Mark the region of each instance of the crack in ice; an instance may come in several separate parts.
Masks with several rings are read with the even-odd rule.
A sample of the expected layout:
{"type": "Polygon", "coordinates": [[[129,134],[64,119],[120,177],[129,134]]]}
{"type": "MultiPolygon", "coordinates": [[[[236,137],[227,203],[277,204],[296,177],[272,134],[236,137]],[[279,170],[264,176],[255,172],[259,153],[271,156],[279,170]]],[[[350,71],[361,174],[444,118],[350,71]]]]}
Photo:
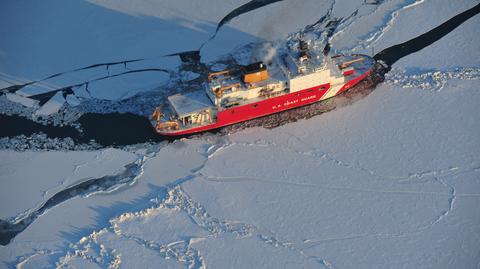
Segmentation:
{"type": "Polygon", "coordinates": [[[143,173],[143,166],[147,160],[156,155],[158,149],[154,148],[148,151],[146,155],[141,155],[132,163],[125,165],[123,172],[116,175],[109,175],[98,178],[90,179],[68,187],[56,193],[45,202],[38,209],[32,210],[26,215],[22,214],[11,220],[0,220],[0,245],[8,245],[17,235],[23,231],[38,218],[45,214],[51,209],[62,203],[78,196],[87,197],[101,193],[111,193],[118,190],[123,187],[134,185],[143,173]]]}

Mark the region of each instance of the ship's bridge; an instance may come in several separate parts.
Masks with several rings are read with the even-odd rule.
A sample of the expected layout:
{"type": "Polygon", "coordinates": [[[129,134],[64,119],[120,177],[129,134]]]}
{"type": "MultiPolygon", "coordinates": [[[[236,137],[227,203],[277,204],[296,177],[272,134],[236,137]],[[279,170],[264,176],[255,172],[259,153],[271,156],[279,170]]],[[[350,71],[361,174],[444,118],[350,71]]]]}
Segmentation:
{"type": "Polygon", "coordinates": [[[209,74],[208,81],[205,85],[205,89],[208,95],[214,104],[221,107],[228,107],[246,104],[265,97],[285,89],[287,80],[284,72],[273,65],[268,68],[263,62],[258,62],[246,66],[242,66],[234,69],[217,72],[209,74]]]}

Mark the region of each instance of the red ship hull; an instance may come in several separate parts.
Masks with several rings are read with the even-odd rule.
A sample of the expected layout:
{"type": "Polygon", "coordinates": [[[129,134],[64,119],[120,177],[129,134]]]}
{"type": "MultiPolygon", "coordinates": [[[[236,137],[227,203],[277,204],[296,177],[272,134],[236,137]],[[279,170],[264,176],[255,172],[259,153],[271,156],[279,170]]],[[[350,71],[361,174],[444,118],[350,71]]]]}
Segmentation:
{"type": "MultiPolygon", "coordinates": [[[[223,127],[237,123],[265,116],[287,110],[307,105],[320,101],[330,87],[330,84],[324,84],[292,93],[271,98],[257,102],[222,110],[218,112],[217,121],[214,123],[188,129],[175,131],[161,132],[157,132],[162,135],[175,136],[186,135],[211,130],[223,127]]],[[[347,82],[338,92],[334,97],[352,87],[369,75],[371,71],[371,69],[363,74],[347,82]]]]}

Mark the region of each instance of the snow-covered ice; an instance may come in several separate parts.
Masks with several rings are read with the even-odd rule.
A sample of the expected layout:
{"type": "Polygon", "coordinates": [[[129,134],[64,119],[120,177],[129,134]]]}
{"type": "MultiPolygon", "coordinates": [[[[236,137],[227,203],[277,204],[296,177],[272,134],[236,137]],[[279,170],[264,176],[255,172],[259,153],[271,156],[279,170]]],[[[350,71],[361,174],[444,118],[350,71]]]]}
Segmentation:
{"type": "Polygon", "coordinates": [[[0,178],[2,185],[0,193],[0,200],[1,204],[10,206],[2,206],[0,209],[0,219],[20,218],[32,210],[37,208],[43,204],[56,193],[69,186],[74,185],[91,178],[97,178],[106,175],[118,173],[127,164],[135,161],[135,155],[124,151],[113,149],[107,149],[96,152],[24,152],[0,151],[2,162],[2,166],[0,178]]]}
{"type": "Polygon", "coordinates": [[[40,103],[36,100],[31,99],[18,94],[7,93],[6,96],[7,99],[11,101],[19,103],[26,107],[34,108],[38,108],[39,104],[40,103]]]}
{"type": "MultiPolygon", "coordinates": [[[[333,111],[271,129],[256,127],[229,134],[209,134],[167,142],[83,151],[0,151],[0,220],[14,224],[24,221],[27,225],[9,244],[0,246],[0,268],[328,268],[478,268],[480,261],[480,157],[479,84],[480,52],[479,16],[475,16],[435,43],[396,62],[382,83],[367,97],[333,111]]],[[[2,102],[15,102],[15,111],[49,115],[67,106],[83,107],[85,100],[126,99],[140,92],[149,93],[165,84],[181,63],[176,57],[159,57],[166,54],[197,49],[215,33],[217,24],[226,14],[249,1],[118,1],[102,0],[58,2],[49,1],[0,4],[0,35],[12,37],[0,43],[0,81],[2,88],[44,78],[52,74],[98,63],[118,63],[69,73],[7,94],[2,102]],[[110,75],[144,68],[166,68],[169,72],[129,74],[73,87],[73,94],[59,91],[42,106],[28,96],[110,75]],[[24,14],[16,27],[9,23],[17,14],[24,14]],[[121,61],[141,58],[148,60],[125,63],[121,61]]],[[[405,41],[426,32],[457,14],[477,4],[473,1],[422,0],[414,1],[374,1],[377,5],[352,0],[306,1],[279,1],[233,18],[201,50],[202,59],[215,60],[238,48],[243,53],[232,56],[247,62],[249,42],[282,38],[317,21],[331,9],[330,19],[352,17],[341,21],[331,39],[332,50],[371,53],[405,41]]],[[[183,69],[178,76],[182,82],[197,79],[198,73],[183,69]]],[[[224,63],[213,63],[213,70],[224,68],[224,63]]]]}
{"type": "Polygon", "coordinates": [[[52,114],[58,112],[63,105],[64,105],[66,101],[64,96],[62,92],[58,92],[38,109],[35,113],[35,115],[39,116],[43,116],[52,114]]]}

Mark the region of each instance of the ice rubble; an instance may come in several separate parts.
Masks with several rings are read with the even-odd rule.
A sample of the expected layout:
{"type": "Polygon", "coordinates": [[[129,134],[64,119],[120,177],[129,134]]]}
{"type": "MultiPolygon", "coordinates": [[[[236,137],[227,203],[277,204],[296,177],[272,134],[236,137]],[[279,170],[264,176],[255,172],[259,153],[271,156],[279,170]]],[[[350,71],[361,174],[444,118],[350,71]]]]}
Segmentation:
{"type": "Polygon", "coordinates": [[[480,80],[480,68],[474,67],[466,67],[462,68],[457,68],[452,71],[431,71],[420,73],[407,74],[405,71],[399,70],[394,70],[386,75],[386,82],[393,85],[400,86],[403,88],[410,88],[428,90],[433,91],[437,91],[441,90],[445,87],[449,80],[455,79],[466,80],[480,80]]]}

